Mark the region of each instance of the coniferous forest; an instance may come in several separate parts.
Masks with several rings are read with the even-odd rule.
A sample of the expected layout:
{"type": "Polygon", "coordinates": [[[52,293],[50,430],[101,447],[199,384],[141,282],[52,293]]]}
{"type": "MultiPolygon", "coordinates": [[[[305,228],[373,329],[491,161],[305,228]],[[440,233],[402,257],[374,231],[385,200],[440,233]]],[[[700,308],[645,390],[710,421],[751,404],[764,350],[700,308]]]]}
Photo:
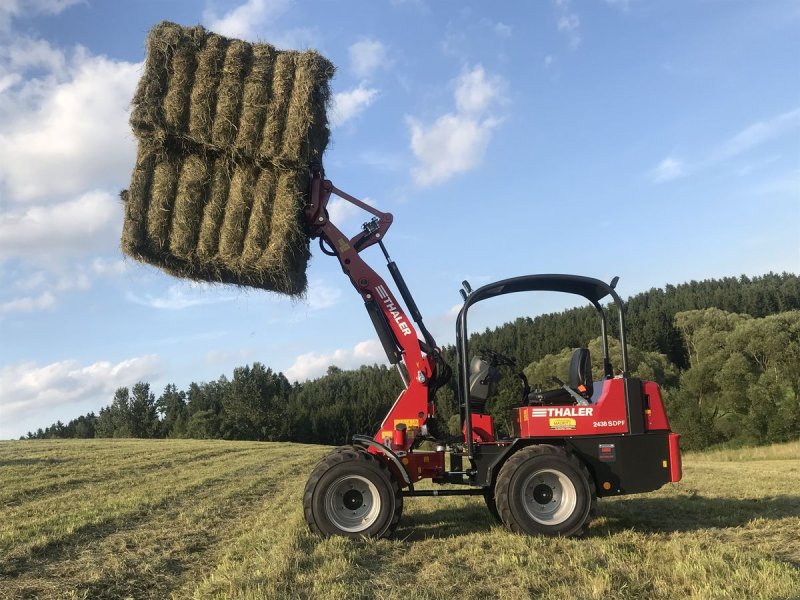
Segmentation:
{"type": "MultiPolygon", "coordinates": [[[[673,430],[683,434],[682,447],[694,450],[720,444],[743,445],[779,442],[800,438],[800,278],[796,274],[768,274],[764,276],[714,279],[650,290],[631,297],[625,303],[632,374],[661,384],[673,430]]],[[[374,434],[402,388],[399,374],[385,366],[365,366],[347,372],[331,365],[324,377],[294,385],[281,373],[259,363],[236,368],[229,379],[225,374],[215,381],[191,384],[184,391],[171,384],[158,394],[146,381],[118,389],[106,408],[29,433],[28,438],[136,437],[141,438],[210,438],[343,444],[355,433],[374,434]]],[[[547,382],[552,375],[565,379],[572,347],[588,346],[599,374],[600,348],[598,318],[592,306],[517,320],[473,335],[469,348],[489,348],[516,359],[532,384],[547,382]]],[[[507,371],[496,398],[489,405],[500,434],[509,434],[511,408],[519,402],[520,381],[507,371]]],[[[455,378],[437,396],[438,429],[458,432],[455,378]]],[[[455,347],[443,348],[444,359],[455,369],[455,347]]],[[[612,338],[610,358],[619,360],[618,343],[612,338]]],[[[617,336],[615,315],[609,314],[611,337],[617,336]]]]}

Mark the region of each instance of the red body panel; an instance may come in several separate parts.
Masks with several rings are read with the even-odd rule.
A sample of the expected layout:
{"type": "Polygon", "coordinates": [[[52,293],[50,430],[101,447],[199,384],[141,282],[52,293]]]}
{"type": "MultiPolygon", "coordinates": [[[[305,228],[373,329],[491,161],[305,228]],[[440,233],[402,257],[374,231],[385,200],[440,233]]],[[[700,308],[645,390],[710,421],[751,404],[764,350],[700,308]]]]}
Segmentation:
{"type": "Polygon", "coordinates": [[[596,387],[602,383],[603,388],[597,401],[587,406],[527,406],[516,409],[515,420],[515,433],[520,437],[558,437],[584,435],[604,435],[628,432],[628,428],[625,402],[624,383],[622,379],[613,379],[595,383],[596,387]]]}
{"type": "Polygon", "coordinates": [[[680,434],[670,433],[669,436],[669,451],[670,477],[670,481],[674,483],[680,481],[682,477],[682,461],[679,444],[680,434]]]}
{"type": "Polygon", "coordinates": [[[401,461],[405,467],[412,483],[424,479],[428,479],[441,478],[445,471],[445,461],[444,452],[428,451],[422,451],[416,450],[402,457],[401,461]]]}
{"type": "MultiPolygon", "coordinates": [[[[495,442],[495,431],[492,415],[471,413],[472,430],[472,434],[474,442],[495,442]]],[[[463,432],[466,437],[466,426],[463,432]]]]}

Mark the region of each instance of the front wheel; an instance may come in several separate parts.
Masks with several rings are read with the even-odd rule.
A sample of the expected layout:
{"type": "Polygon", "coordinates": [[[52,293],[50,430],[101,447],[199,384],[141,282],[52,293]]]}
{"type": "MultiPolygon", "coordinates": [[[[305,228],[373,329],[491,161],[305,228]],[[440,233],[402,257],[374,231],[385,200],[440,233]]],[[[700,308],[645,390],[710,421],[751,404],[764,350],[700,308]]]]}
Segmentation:
{"type": "Polygon", "coordinates": [[[595,491],[586,468],[574,457],[561,448],[547,445],[537,445],[521,449],[508,459],[498,475],[495,491],[495,499],[501,519],[508,528],[517,533],[571,536],[580,535],[591,517],[596,501],[595,491]]]}
{"type": "Polygon", "coordinates": [[[351,537],[384,537],[390,535],[396,527],[402,512],[403,498],[397,483],[384,463],[369,453],[354,447],[343,447],[335,450],[322,460],[312,472],[306,485],[303,499],[305,519],[311,531],[324,537],[335,535],[351,537]]]}

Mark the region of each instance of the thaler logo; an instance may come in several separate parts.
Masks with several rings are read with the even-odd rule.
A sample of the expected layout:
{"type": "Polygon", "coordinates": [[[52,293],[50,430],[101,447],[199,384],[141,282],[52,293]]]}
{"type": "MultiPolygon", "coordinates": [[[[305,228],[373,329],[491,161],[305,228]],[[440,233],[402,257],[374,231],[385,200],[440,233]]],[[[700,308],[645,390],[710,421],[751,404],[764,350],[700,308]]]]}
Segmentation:
{"type": "Polygon", "coordinates": [[[593,416],[593,407],[543,407],[541,408],[532,408],[531,411],[533,417],[574,417],[593,416]]]}
{"type": "Polygon", "coordinates": [[[404,336],[413,335],[412,331],[408,324],[403,320],[403,316],[402,314],[393,302],[387,291],[381,286],[377,286],[376,291],[382,299],[387,309],[402,332],[404,336]]]}

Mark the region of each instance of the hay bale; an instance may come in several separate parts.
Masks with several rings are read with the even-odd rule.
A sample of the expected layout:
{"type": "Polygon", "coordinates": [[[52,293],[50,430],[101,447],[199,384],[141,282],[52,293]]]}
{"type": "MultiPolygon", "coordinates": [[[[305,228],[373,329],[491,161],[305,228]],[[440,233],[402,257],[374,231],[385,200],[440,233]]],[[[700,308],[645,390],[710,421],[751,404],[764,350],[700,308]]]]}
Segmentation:
{"type": "Polygon", "coordinates": [[[146,66],[133,100],[131,125],[140,145],[129,191],[125,195],[125,220],[121,245],[125,253],[182,277],[252,286],[294,295],[304,292],[306,284],[305,274],[309,253],[303,213],[308,191],[308,164],[321,159],[328,140],[326,109],[333,66],[316,52],[279,51],[267,44],[251,44],[213,34],[200,27],[185,28],[165,21],[153,28],[148,38],[146,66]]]}

